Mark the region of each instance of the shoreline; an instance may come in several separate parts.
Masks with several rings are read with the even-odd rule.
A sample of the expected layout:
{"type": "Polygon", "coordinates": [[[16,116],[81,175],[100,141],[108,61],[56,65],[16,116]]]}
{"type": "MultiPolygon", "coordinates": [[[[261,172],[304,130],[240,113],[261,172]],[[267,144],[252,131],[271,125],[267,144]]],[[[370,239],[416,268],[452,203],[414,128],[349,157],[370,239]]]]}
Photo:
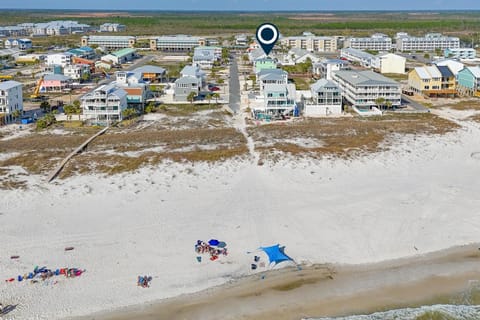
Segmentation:
{"type": "Polygon", "coordinates": [[[109,312],[98,313],[90,316],[73,318],[79,320],[93,319],[116,320],[137,319],[141,320],[168,319],[295,319],[314,317],[331,317],[370,313],[408,307],[449,303],[470,288],[471,280],[480,280],[480,255],[479,244],[470,244],[427,254],[372,264],[356,265],[322,265],[302,266],[302,270],[290,267],[249,276],[231,281],[229,283],[192,294],[184,295],[144,305],[128,307],[109,312]]]}

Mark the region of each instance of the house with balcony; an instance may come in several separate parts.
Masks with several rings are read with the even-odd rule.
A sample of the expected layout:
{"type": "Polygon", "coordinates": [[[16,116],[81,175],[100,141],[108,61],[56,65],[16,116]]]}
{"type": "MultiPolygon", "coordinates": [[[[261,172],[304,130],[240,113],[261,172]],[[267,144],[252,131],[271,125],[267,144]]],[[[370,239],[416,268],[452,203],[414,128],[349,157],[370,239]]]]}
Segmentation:
{"type": "Polygon", "coordinates": [[[140,74],[140,78],[144,81],[151,82],[165,82],[167,79],[167,70],[163,68],[158,66],[149,65],[145,65],[132,70],[135,74],[140,74]]]}
{"type": "Polygon", "coordinates": [[[107,85],[103,85],[81,97],[81,107],[83,111],[84,118],[88,123],[98,125],[109,125],[114,122],[122,120],[122,112],[127,109],[127,92],[121,88],[118,87],[114,84],[109,84],[107,85]]]}
{"type": "Polygon", "coordinates": [[[272,84],[285,85],[288,83],[288,73],[285,71],[281,69],[262,69],[257,75],[256,80],[261,92],[263,92],[266,85],[272,84]]]}
{"type": "Polygon", "coordinates": [[[298,109],[296,102],[296,92],[294,84],[268,84],[264,86],[263,95],[263,107],[259,108],[254,108],[253,112],[256,114],[260,113],[268,115],[277,116],[285,116],[290,115],[295,113],[298,109]]]}
{"type": "Polygon", "coordinates": [[[440,66],[447,66],[454,75],[457,78],[460,71],[464,69],[465,65],[459,61],[454,59],[440,59],[442,60],[437,60],[433,62],[435,65],[440,66]]]}
{"type": "Polygon", "coordinates": [[[307,117],[316,117],[337,116],[342,114],[342,93],[340,87],[335,82],[325,79],[321,79],[311,86],[311,97],[304,100],[304,115],[307,117]]]}
{"type": "Polygon", "coordinates": [[[196,65],[200,66],[200,68],[205,69],[211,69],[213,66],[215,62],[219,61],[219,57],[215,54],[215,50],[212,46],[212,48],[202,47],[198,47],[194,49],[194,54],[192,60],[193,64],[196,65]]]}
{"type": "Polygon", "coordinates": [[[307,50],[298,48],[293,48],[285,55],[283,57],[281,63],[283,65],[294,65],[307,62],[309,59],[312,64],[320,61],[319,57],[313,53],[307,50]]]}
{"type": "Polygon", "coordinates": [[[359,109],[369,109],[374,106],[377,106],[377,99],[383,99],[385,106],[391,105],[393,107],[401,106],[401,86],[398,82],[369,70],[366,71],[342,70],[340,71],[333,72],[333,81],[338,84],[342,92],[342,96],[344,100],[359,109]]]}
{"type": "Polygon", "coordinates": [[[324,78],[328,80],[332,80],[332,72],[342,70],[349,70],[351,66],[349,61],[340,59],[325,59],[321,61],[313,64],[313,73],[319,77],[324,78]]]}
{"type": "Polygon", "coordinates": [[[428,96],[437,96],[444,95],[449,96],[457,94],[456,87],[456,82],[455,77],[451,70],[446,66],[442,66],[430,65],[432,66],[417,67],[408,73],[408,85],[411,90],[417,93],[428,96]]]}
{"type": "Polygon", "coordinates": [[[200,93],[201,87],[201,81],[199,78],[187,75],[188,76],[183,76],[175,81],[174,86],[174,101],[188,101],[188,96],[193,92],[196,96],[200,93]]]}
{"type": "Polygon", "coordinates": [[[63,70],[63,74],[68,77],[74,80],[79,80],[83,78],[86,75],[90,76],[90,73],[91,69],[90,65],[84,64],[75,64],[71,65],[67,65],[63,70]]]}
{"type": "Polygon", "coordinates": [[[40,92],[42,93],[46,93],[63,92],[69,90],[71,86],[72,80],[70,77],[60,74],[49,74],[44,76],[43,80],[40,87],[40,92]]]}
{"type": "Polygon", "coordinates": [[[142,112],[150,93],[150,89],[149,85],[144,82],[142,73],[134,71],[117,71],[116,74],[116,81],[113,83],[127,92],[127,104],[128,108],[134,108],[142,112]]]}
{"type": "Polygon", "coordinates": [[[13,121],[13,113],[17,110],[23,113],[23,94],[22,92],[23,84],[18,81],[8,81],[0,82],[0,125],[8,123],[13,121]]]}
{"type": "Polygon", "coordinates": [[[459,72],[457,77],[458,83],[458,92],[463,95],[478,96],[480,97],[480,66],[475,66],[473,67],[466,67],[459,72]]]}
{"type": "Polygon", "coordinates": [[[68,52],[64,52],[66,53],[51,54],[47,56],[46,61],[46,65],[49,66],[53,66],[57,65],[63,67],[64,67],[72,63],[72,54],[68,52]]]}
{"type": "Polygon", "coordinates": [[[277,68],[277,62],[271,58],[269,57],[264,57],[266,58],[261,58],[254,61],[254,72],[258,75],[263,70],[272,70],[277,68]]]}

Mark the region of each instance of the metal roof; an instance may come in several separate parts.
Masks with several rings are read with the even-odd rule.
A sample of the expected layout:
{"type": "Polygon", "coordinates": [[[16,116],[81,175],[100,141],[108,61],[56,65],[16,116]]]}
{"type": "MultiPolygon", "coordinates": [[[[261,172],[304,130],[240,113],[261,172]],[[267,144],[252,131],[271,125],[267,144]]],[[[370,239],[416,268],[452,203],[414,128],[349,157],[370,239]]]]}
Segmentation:
{"type": "Polygon", "coordinates": [[[311,85],[311,89],[316,92],[325,87],[331,88],[335,88],[339,89],[339,87],[335,82],[325,79],[321,79],[314,83],[315,84],[311,85]]]}
{"type": "Polygon", "coordinates": [[[0,90],[8,90],[15,87],[20,86],[22,86],[22,83],[16,81],[10,80],[8,81],[0,82],[0,90]]]}
{"type": "Polygon", "coordinates": [[[368,85],[372,86],[383,85],[394,85],[399,86],[399,83],[391,79],[376,73],[372,71],[363,71],[343,70],[333,72],[336,76],[354,85],[368,85]]]}
{"type": "Polygon", "coordinates": [[[430,79],[431,77],[427,70],[426,71],[425,67],[415,67],[414,69],[417,74],[418,75],[420,79],[430,79]]]}
{"type": "Polygon", "coordinates": [[[132,70],[135,72],[145,73],[149,73],[162,74],[166,72],[166,69],[163,68],[158,66],[149,65],[145,65],[132,70]]]}
{"type": "Polygon", "coordinates": [[[442,75],[438,69],[437,66],[433,65],[435,66],[426,66],[425,68],[432,78],[441,78],[442,76],[442,75]]]}
{"type": "Polygon", "coordinates": [[[440,72],[442,76],[442,77],[449,78],[454,77],[454,75],[451,70],[450,70],[448,66],[437,66],[437,67],[440,72]]]}

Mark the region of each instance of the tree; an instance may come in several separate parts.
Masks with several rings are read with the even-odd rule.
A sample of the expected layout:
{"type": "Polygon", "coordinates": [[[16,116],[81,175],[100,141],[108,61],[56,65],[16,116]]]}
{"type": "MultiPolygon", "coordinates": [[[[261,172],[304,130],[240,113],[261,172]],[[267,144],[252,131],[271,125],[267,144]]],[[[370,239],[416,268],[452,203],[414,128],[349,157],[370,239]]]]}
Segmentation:
{"type": "Polygon", "coordinates": [[[51,106],[49,102],[47,101],[42,101],[40,105],[40,107],[44,113],[50,112],[51,108],[51,106]]]}
{"type": "Polygon", "coordinates": [[[249,58],[247,54],[244,54],[242,57],[242,61],[245,65],[246,64],[249,62],[249,58]]]}
{"type": "Polygon", "coordinates": [[[56,123],[56,119],[53,113],[48,113],[42,118],[38,120],[37,121],[37,129],[43,129],[48,127],[55,123],[56,123]]]}
{"type": "Polygon", "coordinates": [[[72,105],[65,105],[63,108],[64,112],[67,116],[67,120],[71,120],[72,114],[75,114],[74,106],[72,105]]]}
{"type": "Polygon", "coordinates": [[[377,97],[379,98],[375,99],[375,103],[380,109],[385,103],[385,99],[382,97],[377,97]]]}
{"type": "Polygon", "coordinates": [[[208,101],[209,105],[210,104],[211,100],[213,97],[214,96],[210,93],[207,93],[206,97],[205,97],[208,101]]]}
{"type": "Polygon", "coordinates": [[[86,82],[90,80],[90,73],[86,72],[82,74],[81,79],[82,82],[86,82]]]}
{"type": "Polygon", "coordinates": [[[19,119],[17,118],[21,117],[22,113],[20,110],[17,109],[12,112],[12,117],[15,119],[19,119]]]}
{"type": "Polygon", "coordinates": [[[132,108],[129,108],[122,111],[122,116],[124,119],[128,119],[132,118],[137,114],[136,110],[132,108]]]}
{"type": "Polygon", "coordinates": [[[145,108],[145,113],[149,113],[157,111],[156,110],[156,106],[154,102],[152,101],[153,102],[149,102],[145,108]]]}
{"type": "Polygon", "coordinates": [[[386,101],[385,105],[387,109],[390,109],[392,106],[393,105],[391,101],[386,101]]]}
{"type": "Polygon", "coordinates": [[[214,93],[212,96],[215,100],[218,105],[218,100],[220,97],[221,96],[217,93],[214,93]]]}
{"type": "Polygon", "coordinates": [[[189,102],[193,104],[193,102],[195,98],[197,95],[197,93],[193,91],[189,93],[187,97],[187,99],[189,102]]]}

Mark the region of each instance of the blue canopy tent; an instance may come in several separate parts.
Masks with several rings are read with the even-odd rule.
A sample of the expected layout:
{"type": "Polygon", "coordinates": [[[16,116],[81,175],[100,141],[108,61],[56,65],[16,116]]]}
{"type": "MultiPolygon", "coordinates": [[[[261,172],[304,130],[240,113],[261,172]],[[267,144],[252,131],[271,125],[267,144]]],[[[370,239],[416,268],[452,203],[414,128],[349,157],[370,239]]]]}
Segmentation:
{"type": "Polygon", "coordinates": [[[280,247],[280,245],[279,244],[268,247],[260,247],[260,250],[263,250],[267,255],[269,259],[271,265],[275,265],[281,262],[286,261],[293,261],[293,259],[287,256],[283,251],[284,247],[280,247]]]}

